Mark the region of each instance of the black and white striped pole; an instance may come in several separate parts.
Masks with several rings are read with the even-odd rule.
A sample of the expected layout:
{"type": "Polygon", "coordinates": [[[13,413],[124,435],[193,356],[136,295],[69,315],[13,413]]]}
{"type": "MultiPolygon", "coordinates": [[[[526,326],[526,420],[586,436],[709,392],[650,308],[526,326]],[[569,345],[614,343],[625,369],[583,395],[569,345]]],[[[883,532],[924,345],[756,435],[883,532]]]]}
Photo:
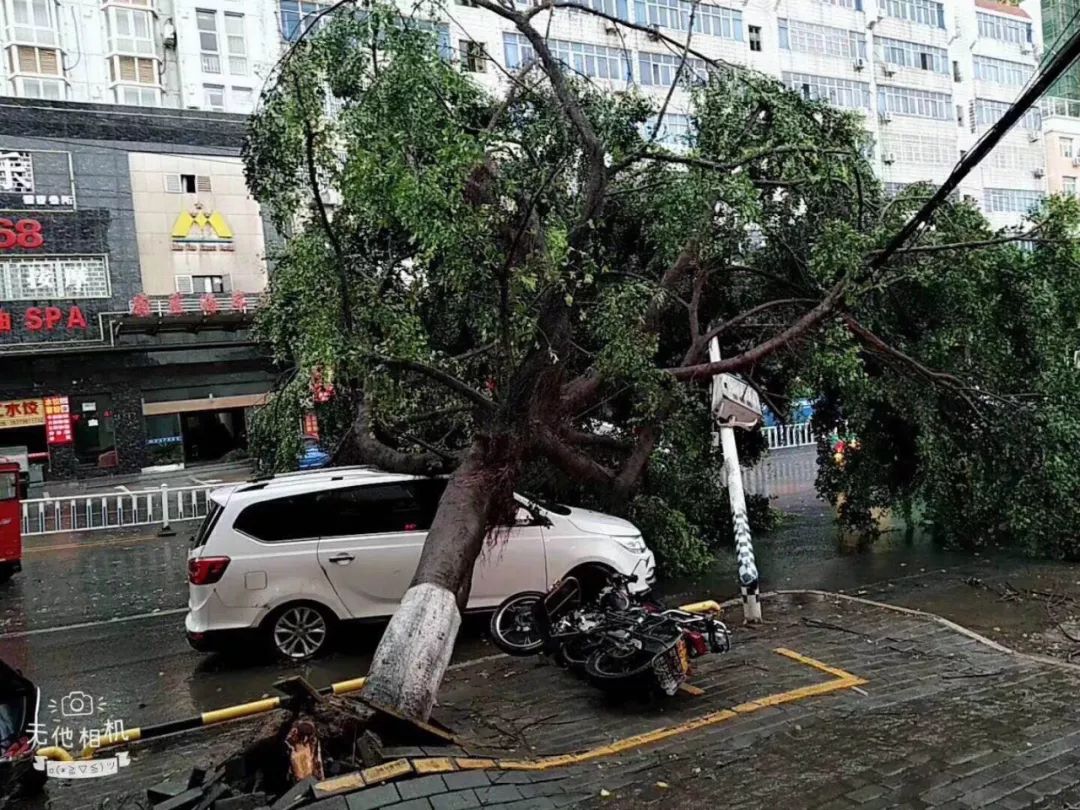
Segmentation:
{"type": "MultiPolygon", "coordinates": [[[[752,543],[746,507],[741,468],[739,463],[734,433],[735,426],[750,428],[760,420],[760,406],[755,392],[743,383],[730,375],[715,375],[712,381],[712,412],[716,427],[713,434],[714,447],[719,445],[723,455],[725,475],[734,530],[739,578],[745,621],[753,623],[763,621],[759,598],[759,578],[752,543]]],[[[721,360],[718,340],[714,337],[709,346],[710,362],[721,360]]]]}

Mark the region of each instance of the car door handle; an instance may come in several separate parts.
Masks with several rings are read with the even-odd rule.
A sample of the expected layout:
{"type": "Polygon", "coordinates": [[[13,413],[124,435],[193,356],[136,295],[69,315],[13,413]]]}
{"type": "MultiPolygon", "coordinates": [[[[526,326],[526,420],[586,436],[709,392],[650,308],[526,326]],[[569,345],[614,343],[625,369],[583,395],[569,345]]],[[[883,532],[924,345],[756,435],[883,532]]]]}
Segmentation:
{"type": "Polygon", "coordinates": [[[340,565],[345,565],[350,563],[355,559],[354,555],[343,553],[332,556],[328,558],[330,562],[340,565]]]}

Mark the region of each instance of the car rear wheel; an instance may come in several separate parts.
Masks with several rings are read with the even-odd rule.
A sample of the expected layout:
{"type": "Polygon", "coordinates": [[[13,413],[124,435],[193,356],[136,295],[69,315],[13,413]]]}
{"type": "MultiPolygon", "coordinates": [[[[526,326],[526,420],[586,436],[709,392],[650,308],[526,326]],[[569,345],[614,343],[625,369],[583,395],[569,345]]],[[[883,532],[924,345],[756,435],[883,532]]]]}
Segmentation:
{"type": "Polygon", "coordinates": [[[309,603],[299,603],[286,606],[277,612],[267,627],[268,640],[273,651],[279,656],[287,660],[300,661],[315,657],[326,650],[332,628],[332,620],[325,609],[309,603]]]}

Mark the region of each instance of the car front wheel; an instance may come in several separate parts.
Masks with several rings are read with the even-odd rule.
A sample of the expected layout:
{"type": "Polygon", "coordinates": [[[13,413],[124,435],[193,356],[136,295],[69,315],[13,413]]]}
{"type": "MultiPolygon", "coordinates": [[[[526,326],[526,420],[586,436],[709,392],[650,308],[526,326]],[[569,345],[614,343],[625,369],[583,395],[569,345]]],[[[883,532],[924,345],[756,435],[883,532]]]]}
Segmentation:
{"type": "Polygon", "coordinates": [[[325,651],[331,634],[332,620],[324,609],[311,604],[302,604],[287,605],[281,609],[268,624],[267,630],[270,646],[277,655],[287,660],[302,661],[316,656],[325,651]]]}

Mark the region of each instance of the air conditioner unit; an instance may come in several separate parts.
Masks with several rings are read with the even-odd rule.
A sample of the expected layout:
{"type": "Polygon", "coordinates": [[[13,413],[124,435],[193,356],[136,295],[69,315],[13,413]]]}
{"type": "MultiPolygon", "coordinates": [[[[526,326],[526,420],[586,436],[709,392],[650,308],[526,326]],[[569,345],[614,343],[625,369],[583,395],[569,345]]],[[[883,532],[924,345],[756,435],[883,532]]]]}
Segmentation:
{"type": "Polygon", "coordinates": [[[1032,174],[1036,178],[1041,178],[1045,177],[1045,169],[1041,168],[1042,167],[1038,167],[1033,170],[1032,174]]]}
{"type": "Polygon", "coordinates": [[[897,71],[897,66],[891,63],[884,63],[882,68],[884,75],[890,77],[895,75],[897,71]]]}
{"type": "Polygon", "coordinates": [[[865,69],[866,64],[863,58],[859,57],[854,60],[853,65],[854,70],[861,71],[865,69]]]}
{"type": "Polygon", "coordinates": [[[1039,133],[1034,131],[1028,133],[1028,139],[1030,143],[1035,143],[1039,141],[1039,133]]]}
{"type": "Polygon", "coordinates": [[[892,116],[891,112],[887,111],[883,111],[879,113],[879,121],[884,124],[890,123],[892,120],[892,116]]]}
{"type": "Polygon", "coordinates": [[[610,35],[614,35],[618,33],[618,27],[612,24],[607,24],[609,25],[605,25],[605,33],[610,35]]]}
{"type": "Polygon", "coordinates": [[[882,160],[884,164],[890,165],[896,162],[896,157],[895,153],[891,152],[885,152],[882,156],[882,160]]]}
{"type": "Polygon", "coordinates": [[[1029,55],[1033,53],[1033,49],[1031,45],[1023,44],[1020,48],[1020,52],[1025,55],[1029,55]]]}
{"type": "Polygon", "coordinates": [[[1080,155],[1079,155],[1072,158],[1072,163],[1073,167],[1080,166],[1080,155]]]}

